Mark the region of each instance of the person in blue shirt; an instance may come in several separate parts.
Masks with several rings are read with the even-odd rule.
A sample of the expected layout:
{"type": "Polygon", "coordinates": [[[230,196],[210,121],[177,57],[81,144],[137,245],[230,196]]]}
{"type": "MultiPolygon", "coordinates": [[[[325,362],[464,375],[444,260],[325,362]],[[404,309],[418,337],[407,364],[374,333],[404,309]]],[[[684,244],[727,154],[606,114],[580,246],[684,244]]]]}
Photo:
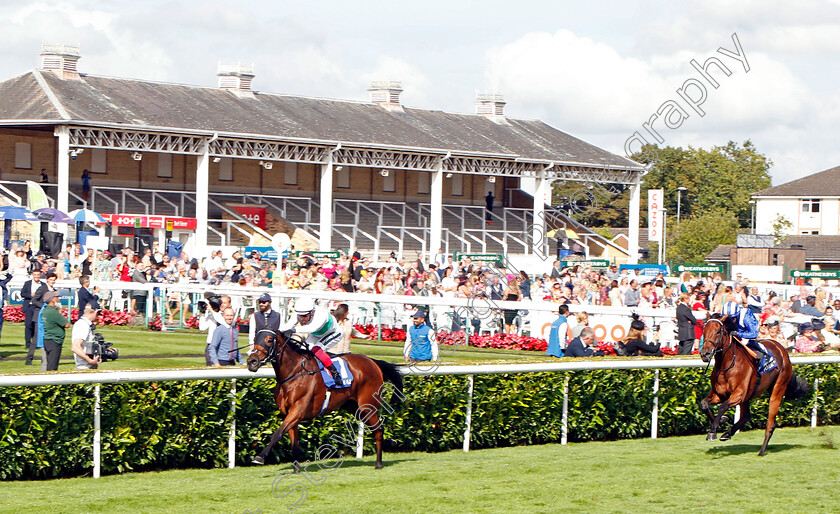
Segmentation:
{"type": "Polygon", "coordinates": [[[415,362],[438,362],[438,345],[434,331],[425,321],[426,314],[422,311],[417,311],[413,316],[413,325],[408,329],[403,354],[406,363],[415,362]]]}
{"type": "Polygon", "coordinates": [[[568,305],[560,305],[558,310],[559,314],[558,318],[552,323],[549,334],[549,338],[546,353],[551,356],[558,357],[563,357],[567,342],[568,326],[566,315],[568,312],[568,305]]]}
{"type": "Polygon", "coordinates": [[[226,308],[223,313],[223,321],[213,332],[210,344],[209,353],[212,367],[228,366],[244,363],[243,359],[238,349],[238,342],[239,330],[235,322],[235,311],[231,308],[226,308]]]}
{"type": "Polygon", "coordinates": [[[724,304],[721,314],[734,320],[731,325],[727,324],[728,327],[735,327],[732,331],[731,335],[735,335],[744,346],[754,351],[757,355],[757,360],[760,360],[762,354],[766,353],[755,340],[759,335],[759,322],[753,313],[747,308],[740,305],[734,301],[730,301],[724,304]]]}

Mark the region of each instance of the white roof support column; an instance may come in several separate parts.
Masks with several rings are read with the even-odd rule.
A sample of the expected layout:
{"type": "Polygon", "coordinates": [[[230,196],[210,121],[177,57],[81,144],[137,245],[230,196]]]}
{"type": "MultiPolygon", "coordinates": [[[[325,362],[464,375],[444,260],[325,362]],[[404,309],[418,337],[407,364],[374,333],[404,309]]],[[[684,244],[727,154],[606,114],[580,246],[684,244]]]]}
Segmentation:
{"type": "Polygon", "coordinates": [[[637,173],[634,177],[633,185],[630,188],[629,217],[628,234],[628,264],[638,264],[639,248],[639,243],[641,196],[641,173],[637,173]]]}
{"type": "Polygon", "coordinates": [[[436,171],[430,172],[430,234],[428,252],[428,262],[433,263],[438,250],[443,247],[442,242],[442,212],[443,194],[444,170],[443,166],[446,156],[439,161],[436,171]]]}
{"type": "Polygon", "coordinates": [[[333,207],[333,173],[334,169],[333,158],[333,152],[341,147],[338,147],[328,153],[326,162],[321,165],[320,190],[320,221],[319,225],[320,237],[320,251],[332,251],[332,242],[331,244],[333,225],[332,226],[333,207]]]}
{"type": "Polygon", "coordinates": [[[57,138],[57,189],[56,208],[61,211],[67,213],[69,208],[69,195],[70,137],[69,128],[65,126],[60,126],[55,128],[55,135],[57,138]]]}
{"type": "Polygon", "coordinates": [[[193,249],[194,257],[202,257],[206,254],[208,234],[209,200],[209,188],[210,140],[205,140],[202,146],[202,151],[197,160],[196,181],[196,214],[197,222],[193,249]]]}
{"type": "Polygon", "coordinates": [[[532,254],[539,256],[546,256],[548,251],[546,235],[547,231],[545,213],[545,205],[551,203],[551,188],[552,180],[545,178],[545,172],[541,171],[535,181],[535,191],[533,197],[533,215],[532,238],[532,254]]]}

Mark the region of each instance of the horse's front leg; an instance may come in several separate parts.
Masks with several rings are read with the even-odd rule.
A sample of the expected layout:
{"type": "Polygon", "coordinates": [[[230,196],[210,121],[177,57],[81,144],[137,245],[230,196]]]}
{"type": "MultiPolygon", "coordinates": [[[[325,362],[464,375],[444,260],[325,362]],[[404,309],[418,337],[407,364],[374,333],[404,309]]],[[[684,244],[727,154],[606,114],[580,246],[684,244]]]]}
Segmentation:
{"type": "MultiPolygon", "coordinates": [[[[252,464],[261,465],[265,463],[265,459],[268,455],[273,447],[283,436],[287,432],[295,428],[302,418],[300,409],[292,409],[284,419],[283,423],[281,425],[274,433],[268,445],[252,460],[252,464]]],[[[299,466],[296,466],[296,472],[299,472],[299,466]]]]}
{"type": "Polygon", "coordinates": [[[715,417],[711,411],[710,407],[711,405],[721,403],[722,399],[712,390],[700,403],[700,408],[708,415],[710,422],[714,421],[715,417]]]}
{"type": "Polygon", "coordinates": [[[749,401],[745,401],[740,404],[741,410],[741,415],[737,422],[732,425],[720,438],[720,441],[727,441],[739,431],[749,420],[751,416],[749,401]]]}
{"type": "Polygon", "coordinates": [[[719,406],[717,415],[712,421],[706,440],[709,441],[715,440],[717,437],[717,430],[723,416],[728,410],[730,406],[729,401],[725,401],[719,406]]]}

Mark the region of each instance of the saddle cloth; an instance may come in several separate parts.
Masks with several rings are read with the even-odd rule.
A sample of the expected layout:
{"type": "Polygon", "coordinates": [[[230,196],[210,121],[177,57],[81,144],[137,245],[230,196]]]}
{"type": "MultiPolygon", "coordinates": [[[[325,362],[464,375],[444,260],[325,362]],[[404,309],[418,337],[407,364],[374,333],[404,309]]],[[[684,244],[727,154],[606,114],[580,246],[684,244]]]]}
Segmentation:
{"type": "Polygon", "coordinates": [[[341,384],[336,384],[328,370],[325,369],[322,363],[318,360],[318,365],[321,372],[321,376],[327,388],[343,388],[348,387],[352,384],[353,376],[345,360],[340,357],[332,357],[332,360],[342,379],[341,384]]]}
{"type": "Polygon", "coordinates": [[[761,359],[758,366],[758,374],[761,375],[765,374],[771,371],[776,368],[778,364],[776,358],[772,355],[764,344],[758,342],[758,343],[766,353],[761,354],[761,359]]]}

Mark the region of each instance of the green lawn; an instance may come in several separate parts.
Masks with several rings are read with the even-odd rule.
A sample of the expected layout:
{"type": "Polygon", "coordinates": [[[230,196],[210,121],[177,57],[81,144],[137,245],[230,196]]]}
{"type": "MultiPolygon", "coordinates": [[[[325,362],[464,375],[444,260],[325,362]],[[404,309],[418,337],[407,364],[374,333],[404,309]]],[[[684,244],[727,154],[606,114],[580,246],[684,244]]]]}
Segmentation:
{"type": "Polygon", "coordinates": [[[282,512],[305,491],[307,497],[298,512],[601,512],[658,512],[662,511],[733,512],[828,512],[840,509],[838,451],[834,446],[840,443],[840,426],[815,429],[791,428],[777,429],[766,457],[756,456],[764,432],[754,431],[739,434],[730,442],[706,442],[702,435],[654,440],[646,439],[494,449],[468,452],[385,454],[385,469],[374,471],[371,455],[360,461],[348,456],[344,461],[326,461],[336,468],[328,472],[311,465],[310,483],[305,476],[286,476],[290,464],[233,469],[180,470],[108,476],[98,480],[83,478],[30,482],[2,483],[4,512],[282,512]],[[293,492],[284,499],[272,493],[273,483],[277,492],[293,492]]]}
{"type": "MultiPolygon", "coordinates": [[[[207,333],[188,329],[173,331],[156,332],[140,327],[99,327],[98,331],[119,350],[121,359],[103,364],[102,369],[139,369],[205,366],[203,355],[207,333]]],[[[23,323],[5,323],[0,344],[0,355],[7,358],[0,360],[0,373],[27,372],[40,372],[40,349],[37,353],[34,366],[26,366],[23,360],[15,359],[26,357],[23,323]]],[[[459,347],[453,351],[442,353],[442,362],[473,363],[545,358],[545,353],[510,350],[497,350],[459,347]]],[[[355,353],[361,353],[376,358],[393,362],[402,362],[402,342],[354,341],[350,349],[355,353]]],[[[74,369],[68,331],[63,351],[59,371],[74,369]]],[[[240,345],[247,345],[247,334],[240,334],[240,345]]]]}

